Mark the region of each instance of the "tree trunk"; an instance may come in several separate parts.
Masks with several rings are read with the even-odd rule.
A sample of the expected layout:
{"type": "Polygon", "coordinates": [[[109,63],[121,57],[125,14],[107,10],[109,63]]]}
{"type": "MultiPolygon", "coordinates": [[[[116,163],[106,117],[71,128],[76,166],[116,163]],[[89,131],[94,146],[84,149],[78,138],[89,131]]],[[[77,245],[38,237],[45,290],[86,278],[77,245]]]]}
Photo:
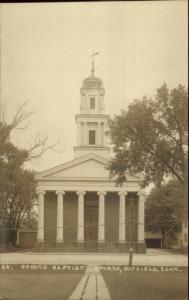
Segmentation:
{"type": "Polygon", "coordinates": [[[165,234],[165,231],[162,227],[161,229],[162,243],[162,248],[166,248],[165,234]]]}
{"type": "Polygon", "coordinates": [[[10,239],[11,245],[15,247],[16,246],[17,236],[17,230],[15,229],[11,229],[10,239]]]}

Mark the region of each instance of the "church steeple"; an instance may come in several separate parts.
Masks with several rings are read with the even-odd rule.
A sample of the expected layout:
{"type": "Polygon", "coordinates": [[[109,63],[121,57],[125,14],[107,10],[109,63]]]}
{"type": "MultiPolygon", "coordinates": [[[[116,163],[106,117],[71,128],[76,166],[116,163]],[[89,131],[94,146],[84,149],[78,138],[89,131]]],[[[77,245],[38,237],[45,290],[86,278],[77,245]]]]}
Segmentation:
{"type": "Polygon", "coordinates": [[[95,153],[104,156],[108,156],[110,152],[110,148],[108,147],[107,138],[105,134],[105,129],[108,119],[108,115],[104,114],[105,107],[104,104],[104,97],[105,91],[102,80],[94,76],[94,56],[98,54],[93,52],[93,58],[92,62],[91,75],[84,80],[81,87],[80,92],[81,96],[80,113],[76,115],[77,133],[77,145],[74,149],[75,157],[82,156],[89,153],[95,153]]]}

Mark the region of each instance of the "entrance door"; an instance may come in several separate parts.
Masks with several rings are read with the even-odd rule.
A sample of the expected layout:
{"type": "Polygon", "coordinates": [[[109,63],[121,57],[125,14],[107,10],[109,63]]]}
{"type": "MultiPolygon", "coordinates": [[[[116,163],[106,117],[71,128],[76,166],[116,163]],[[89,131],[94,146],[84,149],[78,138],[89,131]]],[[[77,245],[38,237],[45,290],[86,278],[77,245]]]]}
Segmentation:
{"type": "Polygon", "coordinates": [[[87,250],[92,251],[96,251],[97,244],[98,238],[98,201],[93,201],[86,201],[84,209],[84,235],[85,243],[87,250]]]}

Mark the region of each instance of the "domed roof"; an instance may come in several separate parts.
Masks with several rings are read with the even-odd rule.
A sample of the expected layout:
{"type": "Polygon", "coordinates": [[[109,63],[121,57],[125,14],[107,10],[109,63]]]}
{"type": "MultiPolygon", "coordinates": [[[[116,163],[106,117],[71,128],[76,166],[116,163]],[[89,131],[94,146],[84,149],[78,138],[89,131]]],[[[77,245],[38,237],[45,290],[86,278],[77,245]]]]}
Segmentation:
{"type": "Polygon", "coordinates": [[[102,80],[93,75],[92,75],[88,77],[83,81],[82,88],[85,89],[104,89],[102,80]]]}

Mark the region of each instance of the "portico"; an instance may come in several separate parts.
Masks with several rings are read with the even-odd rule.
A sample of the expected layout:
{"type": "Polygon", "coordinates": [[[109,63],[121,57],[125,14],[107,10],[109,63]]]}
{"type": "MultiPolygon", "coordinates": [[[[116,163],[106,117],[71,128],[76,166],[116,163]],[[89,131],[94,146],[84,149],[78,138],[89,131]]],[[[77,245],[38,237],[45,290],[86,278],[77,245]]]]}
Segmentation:
{"type": "Polygon", "coordinates": [[[117,185],[116,178],[110,178],[108,167],[110,160],[110,147],[105,132],[109,116],[104,113],[104,96],[105,92],[102,81],[98,78],[94,76],[94,63],[92,66],[92,74],[83,81],[81,92],[80,114],[76,114],[77,136],[76,148],[74,146],[74,159],[61,165],[40,173],[36,175],[38,198],[38,224],[37,247],[43,250],[53,246],[62,251],[70,251],[77,252],[81,251],[104,252],[126,252],[132,247],[138,252],[145,252],[144,231],[144,202],[145,198],[141,188],[142,179],[140,175],[136,175],[126,174],[126,181],[120,186],[117,185]]]}
{"type": "Polygon", "coordinates": [[[74,250],[77,252],[89,250],[95,252],[101,251],[122,252],[128,251],[132,244],[136,252],[145,252],[144,241],[144,195],[140,192],[126,191],[115,188],[104,190],[100,188],[96,191],[90,188],[74,190],[69,188],[62,190],[58,189],[54,190],[45,189],[38,189],[39,208],[38,221],[38,230],[37,241],[39,248],[44,249],[54,245],[63,251],[74,250]],[[45,210],[48,210],[48,202],[51,201],[51,221],[54,219],[53,234],[48,236],[48,227],[45,221],[45,210]],[[129,219],[131,201],[134,203],[135,214],[138,218],[134,224],[132,224],[133,220],[129,219]],[[67,214],[70,214],[72,229],[66,221],[67,217],[63,217],[67,214]],[[132,228],[132,238],[130,232],[133,225],[138,229],[133,232],[132,228]],[[73,232],[69,237],[69,230],[73,232]],[[73,207],[71,212],[69,205],[73,207]],[[114,200],[114,206],[111,205],[114,200]]]}

